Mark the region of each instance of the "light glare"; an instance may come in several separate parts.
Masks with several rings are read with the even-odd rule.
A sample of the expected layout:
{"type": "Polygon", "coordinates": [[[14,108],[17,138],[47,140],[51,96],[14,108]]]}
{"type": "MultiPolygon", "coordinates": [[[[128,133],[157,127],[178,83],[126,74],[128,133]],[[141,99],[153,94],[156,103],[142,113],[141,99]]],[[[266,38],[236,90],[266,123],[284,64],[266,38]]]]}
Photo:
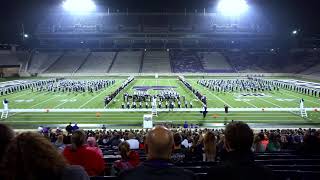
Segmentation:
{"type": "Polygon", "coordinates": [[[67,0],[63,2],[63,5],[62,5],[65,10],[72,12],[91,12],[96,10],[96,6],[95,3],[91,0],[67,0]]]}
{"type": "Polygon", "coordinates": [[[218,11],[222,13],[223,15],[230,16],[238,16],[242,14],[247,11],[249,7],[246,1],[244,0],[220,0],[217,7],[218,11]]]}

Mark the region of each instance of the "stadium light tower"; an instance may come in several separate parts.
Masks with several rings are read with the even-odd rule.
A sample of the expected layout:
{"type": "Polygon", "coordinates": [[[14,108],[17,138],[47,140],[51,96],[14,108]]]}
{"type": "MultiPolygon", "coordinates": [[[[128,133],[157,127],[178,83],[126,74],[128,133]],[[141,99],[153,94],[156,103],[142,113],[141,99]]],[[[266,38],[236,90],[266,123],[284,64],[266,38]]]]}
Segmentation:
{"type": "Polygon", "coordinates": [[[73,13],[87,13],[92,12],[96,10],[96,4],[91,0],[65,0],[62,5],[65,10],[70,12],[73,13]]]}
{"type": "Polygon", "coordinates": [[[297,30],[293,30],[292,33],[294,35],[295,35],[299,32],[297,30]]]}
{"type": "Polygon", "coordinates": [[[218,11],[219,12],[226,16],[238,16],[246,12],[249,8],[249,7],[246,1],[244,0],[220,0],[218,3],[217,9],[218,11]]]}

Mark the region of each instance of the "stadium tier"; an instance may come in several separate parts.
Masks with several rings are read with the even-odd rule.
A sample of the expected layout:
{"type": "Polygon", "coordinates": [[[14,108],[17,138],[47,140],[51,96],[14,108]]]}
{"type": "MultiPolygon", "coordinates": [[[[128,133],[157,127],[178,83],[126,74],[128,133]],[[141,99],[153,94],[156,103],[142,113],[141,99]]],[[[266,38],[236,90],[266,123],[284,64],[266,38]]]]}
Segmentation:
{"type": "Polygon", "coordinates": [[[81,65],[81,67],[75,72],[78,73],[107,73],[116,55],[116,52],[91,52],[85,63],[81,65]]]}
{"type": "Polygon", "coordinates": [[[122,52],[117,52],[116,58],[115,58],[113,63],[111,65],[110,73],[139,73],[140,68],[142,59],[142,56],[143,52],[141,51],[120,51],[122,52]]]}
{"type": "Polygon", "coordinates": [[[171,69],[169,57],[169,52],[163,51],[148,51],[144,53],[142,68],[141,72],[146,73],[170,73],[171,71],[171,69]],[[155,65],[156,62],[156,67],[155,65]]]}

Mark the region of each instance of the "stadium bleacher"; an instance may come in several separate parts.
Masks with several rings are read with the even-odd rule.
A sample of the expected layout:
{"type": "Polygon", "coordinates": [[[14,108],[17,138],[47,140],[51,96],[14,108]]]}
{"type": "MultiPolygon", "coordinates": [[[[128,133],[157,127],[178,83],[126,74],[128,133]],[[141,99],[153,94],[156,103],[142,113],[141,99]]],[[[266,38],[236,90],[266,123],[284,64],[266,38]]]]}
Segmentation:
{"type": "Polygon", "coordinates": [[[78,73],[106,73],[108,70],[114,58],[115,54],[115,52],[92,52],[85,63],[75,72],[78,73]]]}
{"type": "Polygon", "coordinates": [[[87,58],[90,54],[89,52],[83,51],[69,51],[71,52],[66,52],[52,63],[45,72],[46,73],[73,73],[78,70],[83,63],[87,60],[87,58]]]}
{"type": "Polygon", "coordinates": [[[41,73],[48,69],[63,53],[58,51],[56,52],[41,52],[37,51],[35,52],[34,52],[28,66],[28,72],[32,73],[41,73]]]}
{"type": "Polygon", "coordinates": [[[146,51],[144,55],[144,59],[142,68],[142,72],[145,73],[170,73],[171,71],[170,63],[169,58],[169,52],[165,51],[146,51]]]}
{"type": "Polygon", "coordinates": [[[230,65],[222,54],[217,52],[199,52],[203,66],[206,72],[211,73],[227,73],[234,72],[233,68],[230,65]]]}
{"type": "Polygon", "coordinates": [[[110,70],[110,73],[139,73],[140,65],[141,65],[142,51],[120,51],[122,52],[118,52],[117,56],[110,70]]]}
{"type": "Polygon", "coordinates": [[[174,73],[192,72],[194,73],[197,72],[204,72],[203,66],[199,56],[198,55],[196,51],[170,51],[170,55],[171,65],[174,73]]]}

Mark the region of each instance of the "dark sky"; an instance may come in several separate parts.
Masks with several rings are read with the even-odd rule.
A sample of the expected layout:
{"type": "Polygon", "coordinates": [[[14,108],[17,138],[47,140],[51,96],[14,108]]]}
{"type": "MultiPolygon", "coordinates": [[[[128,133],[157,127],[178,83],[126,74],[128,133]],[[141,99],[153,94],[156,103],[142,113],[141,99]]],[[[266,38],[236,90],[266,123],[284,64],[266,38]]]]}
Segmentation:
{"type": "MultiPolygon", "coordinates": [[[[291,29],[297,28],[301,29],[302,36],[311,36],[320,34],[320,12],[319,8],[320,0],[247,0],[249,5],[254,6],[257,10],[262,12],[274,25],[278,33],[287,33],[291,31],[291,29]]],[[[0,8],[0,43],[14,43],[18,41],[19,33],[21,33],[21,24],[24,24],[26,32],[32,33],[37,25],[49,10],[54,9],[61,4],[62,0],[2,0],[0,8]]],[[[118,9],[121,11],[125,11],[127,7],[129,11],[152,12],[158,12],[179,10],[182,11],[186,8],[189,9],[209,9],[215,6],[217,0],[96,0],[97,4],[102,7],[108,7],[112,10],[118,9]]]]}

